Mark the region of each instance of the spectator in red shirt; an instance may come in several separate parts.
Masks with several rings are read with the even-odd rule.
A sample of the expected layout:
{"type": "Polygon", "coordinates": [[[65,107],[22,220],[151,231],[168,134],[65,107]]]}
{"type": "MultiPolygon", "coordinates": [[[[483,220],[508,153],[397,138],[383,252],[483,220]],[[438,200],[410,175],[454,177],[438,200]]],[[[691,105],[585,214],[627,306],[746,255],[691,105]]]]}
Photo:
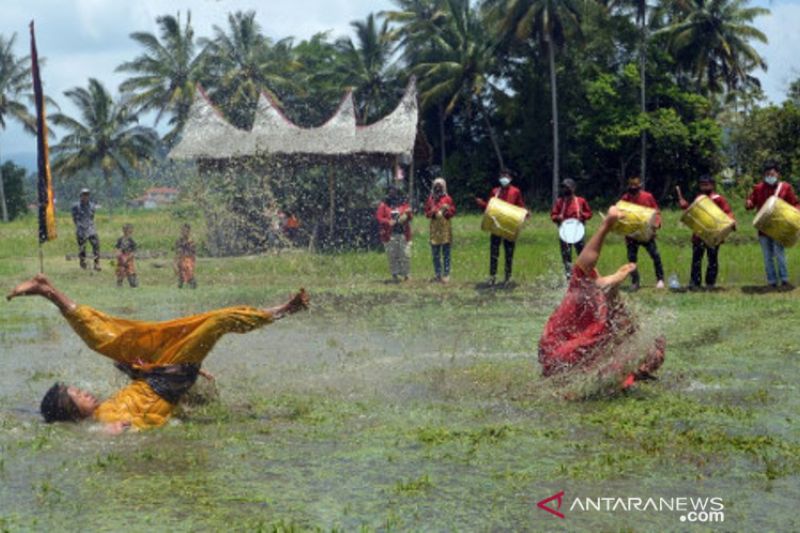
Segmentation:
{"type": "MultiPolygon", "coordinates": [[[[745,207],[749,210],[755,209],[759,210],[772,195],[777,196],[793,206],[798,207],[798,199],[791,185],[780,180],[780,172],[779,165],[774,161],[767,161],[763,167],[763,181],[755,185],[746,201],[745,207]]],[[[791,288],[788,279],[788,271],[784,248],[781,244],[759,231],[759,241],[761,245],[767,280],[771,287],[777,288],[779,275],[782,288],[791,288]],[[776,275],[775,264],[776,260],[778,267],[778,275],[776,275]]]]}
{"type": "MultiPolygon", "coordinates": [[[[583,223],[592,218],[593,213],[587,201],[582,197],[575,195],[576,184],[574,180],[567,178],[562,183],[559,193],[559,197],[554,204],[550,215],[553,222],[558,225],[569,219],[576,219],[583,223]]],[[[572,248],[574,247],[578,256],[583,249],[584,243],[583,239],[573,245],[559,239],[562,260],[565,268],[567,278],[571,278],[572,266],[572,248]]]]}
{"type": "Polygon", "coordinates": [[[638,329],[634,318],[627,310],[618,289],[628,275],[635,271],[637,265],[632,262],[621,266],[614,274],[601,277],[595,268],[599,259],[604,240],[620,215],[616,207],[612,206],[597,232],[590,239],[576,261],[567,291],[560,305],[549,318],[539,342],[538,358],[544,376],[551,376],[577,369],[587,372],[600,368],[610,375],[600,377],[612,379],[616,390],[629,386],[636,380],[652,378],[651,373],[660,367],[664,359],[665,342],[660,338],[643,354],[634,353],[641,349],[637,344],[626,345],[625,341],[638,329]],[[626,370],[626,360],[633,364],[633,374],[626,370]]]}
{"type": "MultiPolygon", "coordinates": [[[[491,234],[490,241],[490,276],[487,281],[487,285],[492,286],[496,284],[496,275],[499,256],[499,249],[502,241],[505,254],[505,268],[504,285],[508,286],[511,280],[514,250],[515,250],[515,242],[491,234]]],[[[510,183],[516,178],[516,174],[508,168],[500,172],[499,181],[499,186],[493,188],[489,197],[495,197],[514,205],[525,208],[524,202],[521,191],[510,183]]],[[[485,210],[489,202],[479,197],[475,198],[477,204],[480,208],[485,210]]]]}
{"type": "Polygon", "coordinates": [[[413,215],[410,207],[397,187],[391,186],[384,201],[379,204],[376,214],[376,218],[379,224],[379,237],[385,247],[393,280],[396,281],[409,279],[410,269],[411,245],[412,241],[410,223],[413,215]]]}
{"type": "MultiPolygon", "coordinates": [[[[626,241],[628,260],[633,263],[637,263],[638,248],[643,245],[653,261],[657,281],[656,288],[661,289],[665,288],[664,281],[664,273],[661,259],[654,236],[650,241],[643,242],[630,238],[626,237],[626,241]]],[[[627,192],[622,196],[621,200],[639,205],[656,209],[657,212],[655,224],[658,229],[661,225],[661,217],[658,205],[655,199],[651,193],[642,190],[641,179],[637,176],[629,178],[627,192]]],[[[633,291],[640,289],[640,278],[638,269],[631,272],[632,286],[633,291]]]]}
{"type": "MultiPolygon", "coordinates": [[[[693,233],[692,238],[693,252],[692,256],[690,290],[698,290],[702,285],[702,261],[705,253],[708,257],[708,263],[706,271],[705,281],[708,288],[713,288],[716,283],[718,268],[718,258],[719,246],[711,247],[705,244],[697,235],[693,233]]],[[[704,195],[709,197],[730,219],[735,221],[735,217],[729,204],[724,197],[715,191],[715,179],[709,175],[704,175],[699,178],[699,192],[697,197],[704,195]]],[[[680,188],[676,187],[680,207],[685,210],[690,207],[690,203],[683,198],[680,188]]]]}
{"type": "Polygon", "coordinates": [[[446,181],[440,177],[433,181],[432,191],[424,206],[425,216],[430,219],[430,240],[435,276],[434,281],[445,283],[449,282],[451,259],[451,253],[452,231],[450,219],[455,216],[456,210],[453,200],[447,193],[446,181]],[[444,265],[442,270],[442,258],[444,265]]]}

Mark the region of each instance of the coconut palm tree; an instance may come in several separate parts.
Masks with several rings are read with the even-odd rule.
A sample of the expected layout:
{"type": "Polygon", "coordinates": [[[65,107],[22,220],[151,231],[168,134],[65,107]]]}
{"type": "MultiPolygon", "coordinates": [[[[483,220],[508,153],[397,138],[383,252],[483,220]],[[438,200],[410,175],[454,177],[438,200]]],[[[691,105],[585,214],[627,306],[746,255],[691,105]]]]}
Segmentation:
{"type": "Polygon", "coordinates": [[[464,106],[468,114],[475,108],[486,126],[500,169],[505,167],[497,136],[491,122],[487,105],[494,87],[490,77],[497,69],[496,43],[486,26],[480,12],[471,6],[469,0],[445,0],[444,7],[447,24],[435,31],[430,38],[435,49],[427,58],[412,68],[420,77],[421,101],[422,108],[442,104],[444,117],[449,116],[460,106],[464,106]]]}
{"type": "MultiPolygon", "coordinates": [[[[28,132],[35,134],[36,130],[35,117],[30,114],[26,105],[22,103],[21,99],[29,98],[32,85],[32,80],[30,72],[30,56],[25,56],[20,58],[16,57],[12,50],[17,34],[13,34],[9,40],[0,35],[0,127],[5,131],[8,119],[18,121],[28,132]]],[[[0,169],[0,208],[3,222],[8,222],[8,215],[2,173],[0,169]]]]}
{"type": "Polygon", "coordinates": [[[215,25],[213,39],[201,39],[204,49],[205,60],[207,67],[204,77],[204,86],[209,88],[212,101],[221,107],[222,111],[234,125],[244,129],[251,128],[259,95],[263,90],[278,101],[276,91],[293,87],[286,73],[286,62],[292,60],[284,54],[291,39],[281,41],[274,47],[269,39],[262,34],[260,26],[255,20],[255,11],[233,13],[228,15],[228,32],[215,25]]]}
{"type": "Polygon", "coordinates": [[[51,122],[67,131],[60,142],[52,148],[56,157],[53,167],[55,171],[70,176],[84,170],[98,169],[102,172],[109,196],[109,206],[111,202],[112,177],[116,172],[126,181],[131,170],[139,168],[143,162],[153,156],[158,143],[158,137],[154,130],[139,125],[137,116],[128,103],[114,100],[99,80],[89,78],[88,88],[76,87],[64,93],[78,109],[80,120],[61,113],[52,114],[51,122]]]}
{"type": "Polygon", "coordinates": [[[536,39],[546,50],[548,58],[551,96],[553,143],[552,195],[554,202],[558,194],[560,158],[559,153],[559,131],[558,98],[555,56],[557,49],[565,43],[569,29],[579,33],[581,16],[589,4],[584,0],[490,0],[487,4],[491,6],[493,18],[498,21],[500,35],[505,41],[536,39]]]}
{"type": "Polygon", "coordinates": [[[365,20],[350,23],[356,33],[356,42],[349,37],[337,40],[337,48],[340,54],[340,63],[337,67],[343,84],[351,86],[355,89],[357,117],[359,124],[367,124],[373,116],[377,116],[390,101],[389,96],[393,94],[392,86],[397,77],[397,71],[392,62],[393,43],[390,38],[387,19],[379,27],[372,12],[365,20]]]}
{"type": "MultiPolygon", "coordinates": [[[[632,14],[635,21],[639,29],[639,62],[640,84],[640,111],[643,115],[647,112],[646,103],[646,72],[648,37],[648,5],[647,0],[618,0],[610,3],[609,8],[619,10],[626,16],[632,14]]],[[[647,132],[643,129],[640,135],[640,176],[644,184],[646,182],[647,140],[647,132]]]]}
{"type": "MultiPolygon", "coordinates": [[[[389,37],[395,44],[395,52],[402,52],[402,59],[406,65],[415,65],[429,61],[437,55],[436,40],[432,38],[437,35],[447,23],[446,0],[393,0],[398,9],[381,12],[381,16],[391,23],[397,24],[389,32],[389,37]]],[[[447,116],[443,104],[437,103],[437,115],[439,126],[441,168],[443,175],[446,167],[446,145],[445,128],[447,116]]]]}
{"type": "Polygon", "coordinates": [[[675,3],[675,20],[669,25],[655,33],[668,36],[670,49],[678,64],[693,76],[697,90],[709,93],[719,93],[726,90],[732,91],[738,86],[748,83],[749,73],[756,68],[766,69],[766,62],[750,44],[753,39],[766,44],[767,36],[750,24],[757,16],[769,14],[769,10],[761,7],[747,7],[748,0],[682,0],[675,3]]]}
{"type": "Polygon", "coordinates": [[[186,121],[194,97],[196,85],[202,76],[202,55],[197,53],[190,11],[182,27],[180,13],[175,17],[168,15],[158,17],[156,21],[160,29],[160,38],[148,32],[137,32],[130,34],[131,38],[144,48],[144,52],[133,60],[124,63],[117,67],[117,71],[133,73],[133,77],[126,80],[120,85],[120,91],[129,96],[130,102],[137,111],[156,111],[156,125],[165,114],[172,114],[169,123],[173,127],[163,138],[168,147],[173,144],[186,121]]]}

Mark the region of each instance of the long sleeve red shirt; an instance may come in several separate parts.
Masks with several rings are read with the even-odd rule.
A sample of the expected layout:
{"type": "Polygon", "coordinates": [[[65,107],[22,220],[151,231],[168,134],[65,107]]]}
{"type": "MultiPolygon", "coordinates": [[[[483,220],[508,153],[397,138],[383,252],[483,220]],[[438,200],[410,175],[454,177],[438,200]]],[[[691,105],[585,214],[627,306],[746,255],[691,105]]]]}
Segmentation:
{"type": "Polygon", "coordinates": [[[432,195],[429,196],[424,207],[424,211],[427,218],[433,218],[442,207],[447,206],[447,207],[443,214],[445,218],[451,218],[456,214],[456,209],[452,199],[449,195],[445,194],[438,198],[438,199],[432,195]]]}
{"type": "Polygon", "coordinates": [[[652,208],[656,210],[656,216],[655,223],[657,228],[660,228],[662,223],[661,215],[659,207],[653,195],[647,191],[641,190],[634,195],[628,192],[625,193],[620,199],[624,201],[642,206],[652,208]]]}
{"type": "MultiPolygon", "coordinates": [[[[391,226],[392,216],[392,208],[388,206],[385,202],[381,202],[376,212],[376,218],[379,224],[379,237],[382,243],[390,242],[393,226],[391,226]]],[[[403,231],[406,241],[411,241],[411,227],[410,222],[413,217],[413,214],[408,203],[402,203],[394,208],[401,214],[406,214],[408,218],[407,222],[403,226],[403,231]]]]}
{"type": "Polygon", "coordinates": [[[584,222],[592,218],[593,214],[588,202],[582,197],[572,195],[569,198],[559,197],[554,204],[550,215],[552,221],[558,224],[567,219],[574,218],[584,222]]]}
{"type": "MultiPolygon", "coordinates": [[[[504,188],[499,186],[492,189],[490,196],[490,198],[495,197],[514,205],[525,208],[523,197],[520,189],[510,184],[508,187],[504,188]]],[[[476,198],[476,202],[480,208],[485,210],[489,202],[479,198],[476,198]]]]}

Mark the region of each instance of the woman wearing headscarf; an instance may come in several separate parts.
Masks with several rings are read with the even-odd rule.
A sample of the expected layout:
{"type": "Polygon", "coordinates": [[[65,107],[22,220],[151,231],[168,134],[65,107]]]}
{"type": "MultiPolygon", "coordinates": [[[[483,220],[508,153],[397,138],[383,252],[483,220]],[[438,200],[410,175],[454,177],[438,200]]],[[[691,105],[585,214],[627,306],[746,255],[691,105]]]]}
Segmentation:
{"type": "Polygon", "coordinates": [[[452,199],[447,193],[446,181],[440,177],[433,181],[432,191],[424,206],[425,214],[430,220],[430,240],[435,276],[434,281],[445,283],[449,282],[451,259],[450,251],[452,238],[451,218],[455,215],[456,210],[452,199]],[[442,267],[442,258],[444,263],[442,267]]]}
{"type": "Polygon", "coordinates": [[[390,270],[394,281],[409,280],[410,268],[411,246],[412,240],[410,222],[413,216],[409,205],[397,187],[391,186],[384,200],[379,204],[376,214],[376,218],[379,224],[379,237],[385,248],[387,254],[390,270]]]}

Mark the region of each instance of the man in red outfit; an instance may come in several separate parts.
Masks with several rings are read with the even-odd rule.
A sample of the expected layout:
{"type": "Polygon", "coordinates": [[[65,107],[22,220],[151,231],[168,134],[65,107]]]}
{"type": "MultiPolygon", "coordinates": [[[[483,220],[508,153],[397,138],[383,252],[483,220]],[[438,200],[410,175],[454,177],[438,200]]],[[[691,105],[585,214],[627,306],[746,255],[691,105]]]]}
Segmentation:
{"type": "Polygon", "coordinates": [[[379,237],[385,248],[393,281],[409,280],[410,268],[412,233],[410,223],[413,216],[410,206],[396,186],[390,186],[386,198],[379,205],[375,214],[379,225],[379,237]]]}
{"type": "Polygon", "coordinates": [[[665,345],[663,338],[657,339],[641,357],[637,354],[623,355],[633,347],[625,345],[625,341],[638,330],[633,316],[628,312],[619,294],[619,286],[636,268],[636,264],[631,262],[622,266],[613,274],[601,277],[595,268],[606,236],[621,215],[613,206],[598,230],[591,238],[577,259],[567,291],[560,305],[549,318],[539,342],[538,360],[542,366],[543,376],[553,376],[574,369],[587,370],[604,367],[611,373],[617,387],[627,388],[636,380],[652,378],[651,374],[663,364],[665,345]],[[623,360],[631,355],[642,361],[631,374],[621,364],[615,364],[613,359],[623,360]]]}
{"type": "MultiPolygon", "coordinates": [[[[487,285],[495,285],[499,254],[499,249],[502,241],[505,253],[505,270],[504,285],[508,285],[511,279],[515,242],[500,237],[495,235],[491,235],[490,240],[490,276],[487,281],[487,285]]],[[[504,201],[519,207],[525,208],[524,202],[521,191],[510,183],[516,176],[513,171],[506,169],[500,173],[499,180],[499,186],[493,188],[491,192],[490,197],[498,198],[504,201]]],[[[485,210],[489,202],[479,197],[475,197],[476,202],[481,209],[485,210]]]]}
{"type": "MultiPolygon", "coordinates": [[[[747,199],[745,206],[748,210],[754,209],[758,211],[771,196],[775,195],[795,207],[799,206],[798,199],[791,185],[780,180],[780,170],[778,164],[773,161],[767,161],[763,167],[763,181],[756,184],[747,199]]],[[[779,275],[782,288],[790,288],[784,248],[781,244],[759,231],[759,240],[762,250],[767,280],[771,287],[777,288],[779,275]],[[776,275],[775,266],[776,259],[778,267],[778,275],[776,275]]]]}
{"type": "MultiPolygon", "coordinates": [[[[631,238],[626,237],[626,241],[627,253],[629,262],[636,264],[638,255],[638,248],[643,245],[653,261],[657,281],[656,288],[661,289],[665,288],[664,281],[664,273],[661,258],[656,243],[654,234],[652,239],[646,242],[641,242],[631,238]]],[[[655,209],[657,211],[655,224],[657,229],[661,227],[661,216],[657,202],[652,194],[642,189],[641,180],[637,175],[629,179],[627,192],[621,198],[621,200],[631,203],[655,209]]],[[[640,278],[638,268],[631,273],[632,285],[632,290],[638,290],[640,285],[640,278]]]]}
{"type": "MultiPolygon", "coordinates": [[[[583,223],[592,218],[593,213],[587,201],[582,197],[575,195],[576,184],[574,180],[567,178],[562,183],[559,193],[559,197],[554,204],[551,213],[551,220],[558,225],[569,219],[576,219],[583,223]]],[[[578,256],[584,248],[584,241],[582,238],[578,243],[571,244],[559,239],[562,259],[568,280],[570,278],[572,270],[572,248],[574,247],[578,256]]]]}
{"type": "MultiPolygon", "coordinates": [[[[698,235],[692,234],[692,240],[693,250],[691,268],[691,281],[689,287],[690,291],[698,289],[702,286],[702,265],[703,255],[707,253],[708,259],[705,281],[708,288],[714,288],[718,271],[718,259],[719,245],[712,247],[705,244],[698,235]]],[[[699,178],[699,192],[697,197],[704,195],[709,197],[730,219],[735,221],[735,217],[729,204],[725,198],[715,190],[715,179],[709,175],[704,175],[699,178]]],[[[685,210],[690,207],[690,203],[683,198],[680,188],[676,188],[678,194],[680,207],[685,210]]]]}

